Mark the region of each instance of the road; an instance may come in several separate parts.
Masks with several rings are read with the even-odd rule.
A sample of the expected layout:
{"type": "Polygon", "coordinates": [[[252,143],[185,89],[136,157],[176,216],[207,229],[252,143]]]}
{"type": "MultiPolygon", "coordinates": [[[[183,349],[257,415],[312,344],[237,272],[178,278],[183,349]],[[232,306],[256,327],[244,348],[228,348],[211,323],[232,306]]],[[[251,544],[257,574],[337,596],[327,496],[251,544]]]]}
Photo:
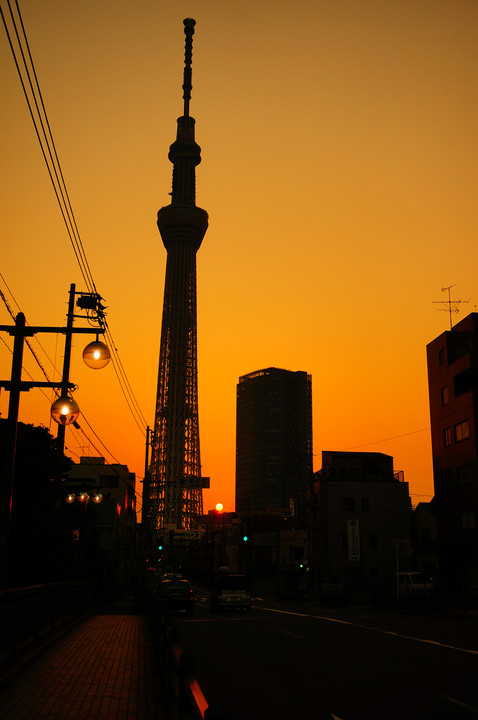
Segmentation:
{"type": "Polygon", "coordinates": [[[196,657],[196,678],[209,703],[225,709],[233,720],[390,720],[478,718],[478,620],[438,616],[400,614],[363,609],[328,610],[306,603],[296,606],[285,606],[257,599],[251,613],[236,612],[215,614],[210,611],[207,593],[198,592],[195,615],[191,618],[178,615],[175,619],[182,647],[196,657]]]}

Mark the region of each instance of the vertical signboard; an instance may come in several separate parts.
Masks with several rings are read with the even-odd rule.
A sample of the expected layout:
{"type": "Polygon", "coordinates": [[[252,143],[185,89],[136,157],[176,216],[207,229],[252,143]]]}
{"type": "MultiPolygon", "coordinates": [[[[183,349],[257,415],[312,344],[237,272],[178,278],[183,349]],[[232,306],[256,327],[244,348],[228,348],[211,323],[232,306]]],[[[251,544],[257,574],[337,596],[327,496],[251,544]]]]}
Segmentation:
{"type": "Polygon", "coordinates": [[[360,544],[359,519],[348,519],[348,557],[349,561],[360,561],[360,544]]]}

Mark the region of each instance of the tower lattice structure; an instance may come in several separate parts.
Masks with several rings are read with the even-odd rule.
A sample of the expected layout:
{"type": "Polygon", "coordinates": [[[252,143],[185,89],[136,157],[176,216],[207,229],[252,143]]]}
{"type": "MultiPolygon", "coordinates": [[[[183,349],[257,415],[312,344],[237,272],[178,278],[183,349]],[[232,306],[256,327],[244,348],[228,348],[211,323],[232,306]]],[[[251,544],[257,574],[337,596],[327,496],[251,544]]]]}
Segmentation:
{"type": "Polygon", "coordinates": [[[159,209],[157,223],[167,254],[155,421],[151,444],[151,461],[146,503],[148,529],[154,533],[172,526],[178,529],[191,529],[193,518],[203,513],[202,488],[208,485],[201,475],[198,411],[197,362],[197,298],[196,255],[208,226],[208,213],[195,205],[195,169],[201,160],[201,149],[195,141],[195,120],[188,114],[192,86],[191,82],[192,40],[195,23],[194,19],[185,19],[184,23],[185,41],[185,60],[183,89],[184,113],[177,121],[177,138],[170,148],[168,156],[173,165],[171,204],[159,209]]]}

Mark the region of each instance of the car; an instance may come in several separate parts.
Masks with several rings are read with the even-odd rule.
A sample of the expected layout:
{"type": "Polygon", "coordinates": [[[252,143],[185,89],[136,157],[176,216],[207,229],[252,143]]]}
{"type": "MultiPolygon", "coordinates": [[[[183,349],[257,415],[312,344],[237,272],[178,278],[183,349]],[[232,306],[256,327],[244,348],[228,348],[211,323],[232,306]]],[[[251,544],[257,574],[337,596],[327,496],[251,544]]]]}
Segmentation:
{"type": "Polygon", "coordinates": [[[226,609],[245,610],[250,612],[252,604],[249,579],[246,575],[238,574],[219,573],[215,580],[211,595],[211,611],[216,612],[226,609]]]}
{"type": "Polygon", "coordinates": [[[435,583],[433,579],[421,572],[413,571],[395,573],[394,578],[394,585],[397,595],[397,599],[402,600],[418,598],[429,598],[435,591],[435,583]]]}
{"type": "Polygon", "coordinates": [[[158,585],[154,593],[155,602],[159,609],[163,611],[183,611],[190,615],[194,614],[195,600],[194,592],[188,581],[184,579],[170,578],[172,579],[163,579],[158,585]]]}

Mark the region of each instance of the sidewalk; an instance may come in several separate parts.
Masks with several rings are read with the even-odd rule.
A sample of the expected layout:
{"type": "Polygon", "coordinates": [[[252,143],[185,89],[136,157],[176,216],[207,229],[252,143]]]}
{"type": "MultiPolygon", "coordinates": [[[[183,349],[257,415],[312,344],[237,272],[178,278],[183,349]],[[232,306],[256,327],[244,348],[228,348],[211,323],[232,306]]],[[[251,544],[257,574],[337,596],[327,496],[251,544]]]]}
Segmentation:
{"type": "Polygon", "coordinates": [[[131,614],[125,605],[108,610],[108,614],[94,614],[48,648],[0,688],[0,704],[2,720],[160,720],[166,716],[161,707],[158,678],[156,674],[147,616],[131,614]]]}

